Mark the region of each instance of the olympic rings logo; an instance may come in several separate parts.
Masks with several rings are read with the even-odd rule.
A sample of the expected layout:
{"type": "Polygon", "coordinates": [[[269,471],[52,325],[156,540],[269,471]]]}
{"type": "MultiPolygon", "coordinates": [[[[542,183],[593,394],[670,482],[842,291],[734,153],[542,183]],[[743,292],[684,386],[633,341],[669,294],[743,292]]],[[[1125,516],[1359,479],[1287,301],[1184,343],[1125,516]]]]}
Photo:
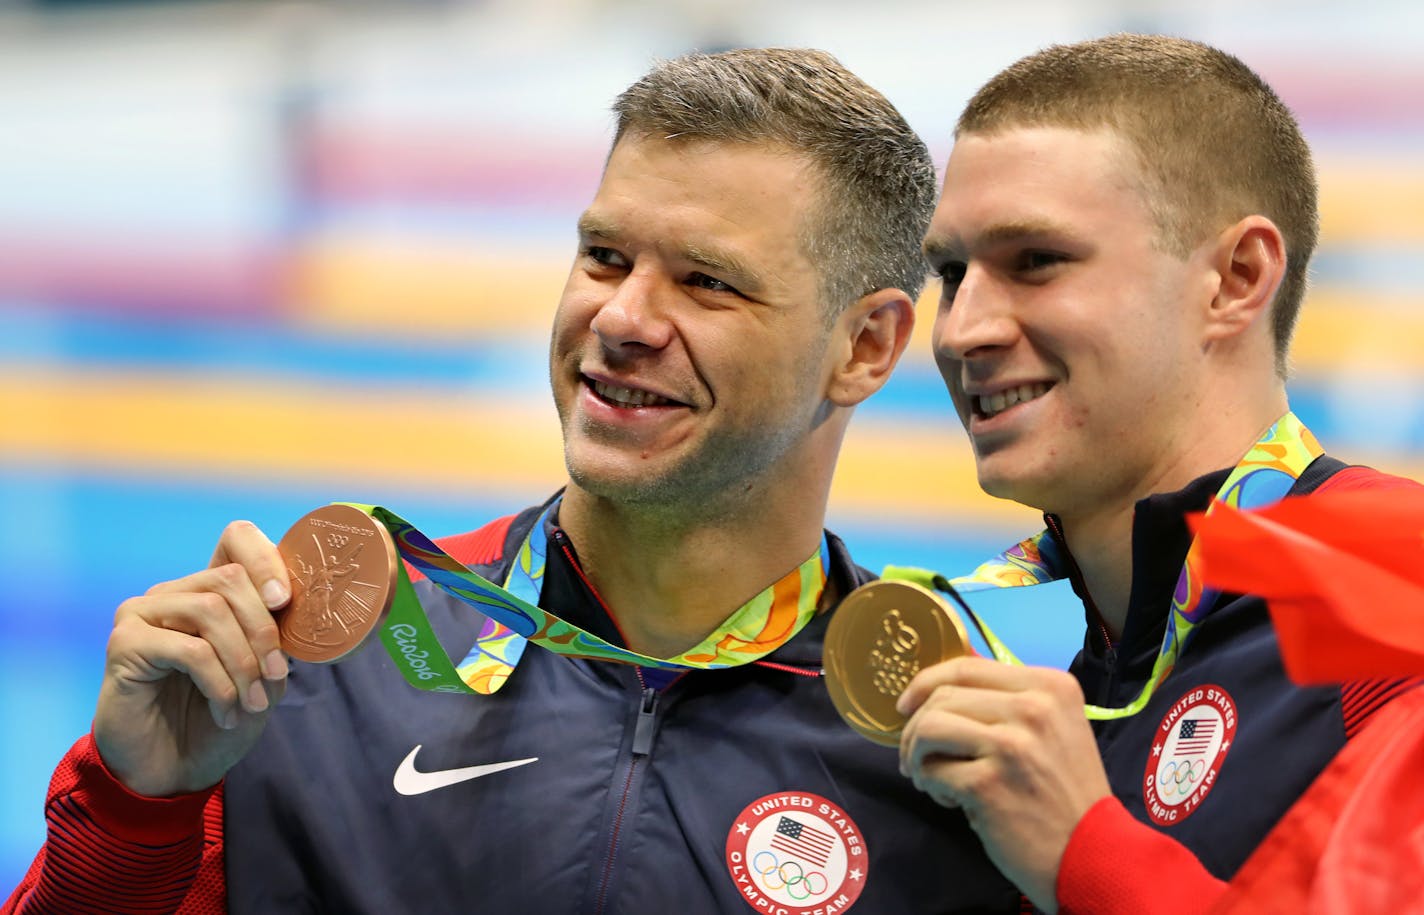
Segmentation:
{"type": "Polygon", "coordinates": [[[1204,774],[1206,767],[1205,759],[1190,759],[1188,760],[1171,760],[1159,769],[1157,780],[1160,794],[1164,799],[1175,797],[1185,797],[1192,792],[1197,782],[1204,774]]]}
{"type": "Polygon", "coordinates": [[[898,696],[907,686],[910,680],[919,670],[919,662],[916,655],[920,642],[919,633],[911,626],[905,623],[898,609],[892,609],[882,620],[883,633],[875,643],[869,657],[869,666],[873,669],[872,684],[880,693],[889,696],[898,696]]]}
{"type": "Polygon", "coordinates": [[[818,871],[806,872],[799,862],[792,860],[781,862],[774,852],[764,850],[757,853],[752,860],[752,867],[762,879],[763,888],[769,890],[783,890],[793,899],[800,901],[827,892],[828,881],[824,874],[818,871]],[[772,883],[773,876],[779,883],[772,883]]]}

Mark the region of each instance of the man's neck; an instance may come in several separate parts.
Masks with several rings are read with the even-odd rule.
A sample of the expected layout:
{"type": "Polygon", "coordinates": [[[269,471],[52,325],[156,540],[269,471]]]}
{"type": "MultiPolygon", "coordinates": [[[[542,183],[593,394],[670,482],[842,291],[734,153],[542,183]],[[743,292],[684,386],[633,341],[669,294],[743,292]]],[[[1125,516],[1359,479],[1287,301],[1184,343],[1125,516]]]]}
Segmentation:
{"type": "Polygon", "coordinates": [[[1116,641],[1123,632],[1129,605],[1132,580],[1132,539],[1133,511],[1131,507],[1085,517],[1060,518],[1069,549],[1082,576],[1082,583],[1111,640],[1116,641]]]}
{"type": "Polygon", "coordinates": [[[1203,435],[1194,448],[1182,448],[1179,459],[1144,481],[1139,487],[1110,498],[1099,499],[1085,511],[1060,513],[1065,540],[1081,573],[1087,591],[1113,641],[1123,634],[1129,609],[1133,579],[1133,528],[1136,502],[1151,495],[1178,491],[1199,477],[1235,465],[1267,428],[1287,410],[1283,392],[1278,402],[1266,405],[1255,418],[1237,424],[1238,429],[1203,435]]]}
{"type": "Polygon", "coordinates": [[[577,549],[583,571],[607,605],[630,649],[654,658],[673,657],[700,643],[738,608],[804,562],[817,547],[822,534],[823,513],[804,506],[824,506],[822,494],[809,494],[797,509],[777,512],[725,512],[717,520],[690,520],[686,514],[651,512],[601,499],[571,486],[560,507],[559,521],[577,549]]]}

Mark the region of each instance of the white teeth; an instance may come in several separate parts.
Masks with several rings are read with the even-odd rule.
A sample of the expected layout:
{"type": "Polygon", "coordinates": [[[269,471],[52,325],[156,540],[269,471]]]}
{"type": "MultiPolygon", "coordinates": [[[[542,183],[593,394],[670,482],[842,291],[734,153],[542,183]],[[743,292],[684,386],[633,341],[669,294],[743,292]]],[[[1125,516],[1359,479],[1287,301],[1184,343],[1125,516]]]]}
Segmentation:
{"type": "Polygon", "coordinates": [[[978,412],[986,417],[991,417],[1014,405],[1033,400],[1045,394],[1051,385],[1041,382],[1029,384],[1025,384],[988,395],[981,395],[976,398],[976,405],[978,412]]]}
{"type": "Polygon", "coordinates": [[[667,399],[646,391],[612,386],[599,381],[592,381],[592,387],[601,397],[612,402],[631,407],[650,406],[658,406],[670,403],[667,399]]]}

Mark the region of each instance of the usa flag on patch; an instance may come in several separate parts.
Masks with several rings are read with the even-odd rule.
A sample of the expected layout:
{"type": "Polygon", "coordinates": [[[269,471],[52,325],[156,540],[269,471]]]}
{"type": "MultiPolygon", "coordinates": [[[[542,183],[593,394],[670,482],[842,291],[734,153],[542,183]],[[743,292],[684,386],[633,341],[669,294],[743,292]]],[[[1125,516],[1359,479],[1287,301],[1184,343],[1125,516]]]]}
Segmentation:
{"type": "Polygon", "coordinates": [[[1173,756],[1191,756],[1204,754],[1208,750],[1215,735],[1217,720],[1213,719],[1197,719],[1183,720],[1180,725],[1177,744],[1173,756]]]}
{"type": "Polygon", "coordinates": [[[775,834],[771,839],[770,846],[791,855],[819,866],[825,866],[836,843],[835,836],[786,816],[781,816],[775,834]]]}

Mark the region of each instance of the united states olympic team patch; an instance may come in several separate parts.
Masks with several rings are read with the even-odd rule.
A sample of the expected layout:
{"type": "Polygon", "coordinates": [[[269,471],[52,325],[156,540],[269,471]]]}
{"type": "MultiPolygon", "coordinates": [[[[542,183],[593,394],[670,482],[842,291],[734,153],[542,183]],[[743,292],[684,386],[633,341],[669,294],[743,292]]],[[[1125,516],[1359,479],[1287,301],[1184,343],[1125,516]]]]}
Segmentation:
{"type": "Polygon", "coordinates": [[[1221,687],[1207,684],[1189,691],[1168,710],[1155,732],[1144,775],[1144,797],[1147,813],[1156,824],[1169,825],[1181,822],[1195,811],[1213,788],[1224,759],[1234,740],[1237,727],[1236,707],[1233,700],[1221,687]]]}
{"type": "Polygon", "coordinates": [[[775,915],[831,915],[848,910],[860,895],[867,877],[868,854],[859,828],[842,809],[818,795],[801,792],[784,792],[767,795],[752,802],[734,820],[726,842],[726,858],[729,872],[745,901],[756,911],[775,915]]]}

